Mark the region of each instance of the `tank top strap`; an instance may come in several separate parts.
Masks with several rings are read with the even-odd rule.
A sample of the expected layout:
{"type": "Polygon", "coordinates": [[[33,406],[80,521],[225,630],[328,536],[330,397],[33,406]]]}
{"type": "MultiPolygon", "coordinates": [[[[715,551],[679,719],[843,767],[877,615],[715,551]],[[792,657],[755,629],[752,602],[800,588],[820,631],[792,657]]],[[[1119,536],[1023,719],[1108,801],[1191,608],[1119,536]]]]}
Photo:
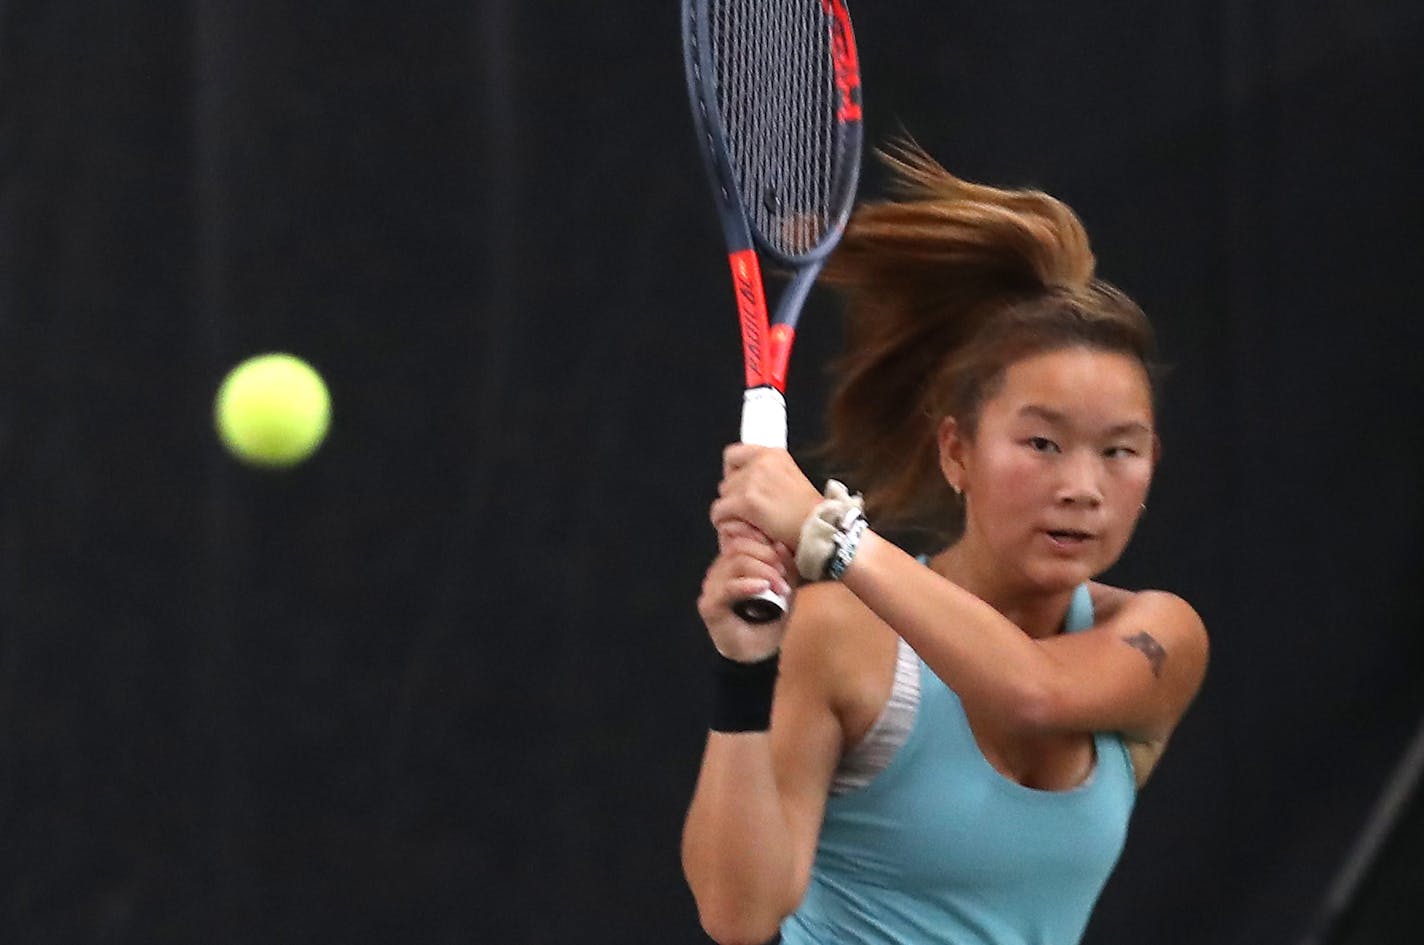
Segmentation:
{"type": "Polygon", "coordinates": [[[1089,629],[1094,625],[1095,617],[1091,593],[1088,583],[1084,582],[1075,589],[1064,623],[1064,631],[1068,633],[1074,633],[1089,629]]]}

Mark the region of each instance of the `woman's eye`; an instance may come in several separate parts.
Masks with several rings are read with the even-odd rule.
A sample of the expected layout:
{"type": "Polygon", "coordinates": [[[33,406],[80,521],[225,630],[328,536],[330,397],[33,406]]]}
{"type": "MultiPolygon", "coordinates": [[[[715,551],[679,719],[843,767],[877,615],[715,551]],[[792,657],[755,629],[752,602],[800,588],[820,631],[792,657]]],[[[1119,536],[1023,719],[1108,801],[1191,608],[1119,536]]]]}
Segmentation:
{"type": "Polygon", "coordinates": [[[1110,458],[1123,458],[1137,456],[1137,451],[1131,447],[1127,446],[1113,446],[1106,450],[1104,455],[1110,458]]]}
{"type": "Polygon", "coordinates": [[[1033,450],[1040,452],[1056,452],[1058,448],[1056,443],[1044,437],[1030,437],[1026,442],[1033,450]]]}

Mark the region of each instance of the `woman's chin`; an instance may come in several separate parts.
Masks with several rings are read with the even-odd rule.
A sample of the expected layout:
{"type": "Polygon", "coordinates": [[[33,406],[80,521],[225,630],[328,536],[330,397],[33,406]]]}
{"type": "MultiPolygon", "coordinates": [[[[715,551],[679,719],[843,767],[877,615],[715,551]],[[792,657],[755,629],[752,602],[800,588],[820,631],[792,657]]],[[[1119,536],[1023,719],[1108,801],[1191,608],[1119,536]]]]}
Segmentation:
{"type": "Polygon", "coordinates": [[[1024,570],[1025,577],[1036,588],[1046,593],[1054,593],[1075,588],[1083,583],[1091,580],[1106,569],[1106,565],[1101,566],[1096,562],[1085,557],[1059,558],[1039,559],[1028,562],[1024,570]]]}

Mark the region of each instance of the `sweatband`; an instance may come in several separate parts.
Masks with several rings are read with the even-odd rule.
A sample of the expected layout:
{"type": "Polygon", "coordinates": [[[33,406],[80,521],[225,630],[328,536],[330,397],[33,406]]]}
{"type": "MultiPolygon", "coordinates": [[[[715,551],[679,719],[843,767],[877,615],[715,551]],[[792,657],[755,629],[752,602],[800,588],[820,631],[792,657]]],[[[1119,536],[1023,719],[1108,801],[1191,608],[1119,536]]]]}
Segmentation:
{"type": "Polygon", "coordinates": [[[763,732],[769,730],[775,683],[779,672],[779,651],[759,661],[750,663],[738,662],[715,652],[714,685],[712,715],[709,727],[712,731],[726,733],[749,732],[763,732]]]}

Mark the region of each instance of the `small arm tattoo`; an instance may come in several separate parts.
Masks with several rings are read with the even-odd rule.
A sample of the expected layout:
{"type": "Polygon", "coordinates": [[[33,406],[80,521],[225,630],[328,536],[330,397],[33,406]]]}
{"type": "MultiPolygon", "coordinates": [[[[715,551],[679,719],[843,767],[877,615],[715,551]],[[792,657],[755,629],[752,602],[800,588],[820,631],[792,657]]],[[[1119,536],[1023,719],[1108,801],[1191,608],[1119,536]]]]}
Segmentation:
{"type": "Polygon", "coordinates": [[[1154,676],[1160,677],[1167,655],[1165,648],[1146,631],[1142,631],[1132,636],[1123,638],[1124,642],[1142,652],[1149,662],[1154,676]]]}

